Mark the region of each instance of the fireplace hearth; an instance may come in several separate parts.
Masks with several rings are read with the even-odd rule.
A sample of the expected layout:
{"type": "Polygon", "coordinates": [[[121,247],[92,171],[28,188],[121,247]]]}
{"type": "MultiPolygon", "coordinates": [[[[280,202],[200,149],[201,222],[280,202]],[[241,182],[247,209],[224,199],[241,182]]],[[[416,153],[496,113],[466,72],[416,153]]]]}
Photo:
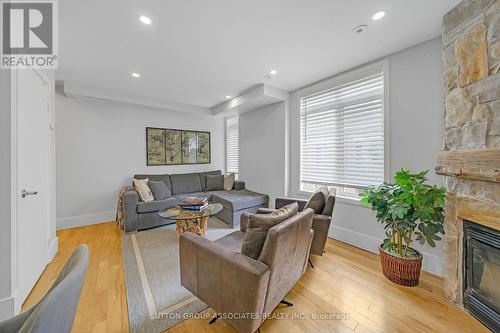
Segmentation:
{"type": "Polygon", "coordinates": [[[473,315],[494,332],[500,332],[500,231],[465,220],[464,221],[464,234],[463,291],[463,303],[465,308],[473,315]]]}

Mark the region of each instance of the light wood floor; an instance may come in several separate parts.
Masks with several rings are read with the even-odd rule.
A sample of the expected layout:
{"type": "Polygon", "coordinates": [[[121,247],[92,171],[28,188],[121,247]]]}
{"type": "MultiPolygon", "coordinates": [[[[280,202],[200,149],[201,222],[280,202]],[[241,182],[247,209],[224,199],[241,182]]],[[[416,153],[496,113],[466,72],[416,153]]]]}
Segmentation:
{"type": "MultiPolygon", "coordinates": [[[[444,299],[441,278],[423,272],[419,286],[412,288],[399,287],[385,279],[381,273],[378,256],[337,241],[328,240],[325,256],[313,258],[316,269],[309,269],[288,295],[286,299],[294,303],[293,307],[279,306],[274,313],[302,313],[306,316],[323,313],[346,313],[347,320],[278,319],[267,320],[261,327],[261,333],[282,332],[427,332],[489,332],[486,328],[466,312],[453,306],[444,299]]],[[[59,254],[48,266],[22,308],[30,308],[45,294],[73,250],[78,244],[87,243],[91,254],[90,264],[72,332],[127,332],[129,328],[122,262],[120,230],[114,222],[98,225],[59,231],[59,254]]],[[[209,326],[206,320],[191,319],[183,322],[167,331],[171,333],[202,332],[237,332],[233,328],[221,320],[209,326]]]]}

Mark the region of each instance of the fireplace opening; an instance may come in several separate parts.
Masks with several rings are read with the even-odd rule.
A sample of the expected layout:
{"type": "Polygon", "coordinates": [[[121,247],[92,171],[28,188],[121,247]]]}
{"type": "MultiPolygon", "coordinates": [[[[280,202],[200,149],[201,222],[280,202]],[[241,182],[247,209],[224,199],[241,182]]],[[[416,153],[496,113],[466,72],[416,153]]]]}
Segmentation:
{"type": "Polygon", "coordinates": [[[468,221],[464,221],[464,272],[463,276],[464,296],[464,307],[473,315],[490,329],[494,332],[500,332],[500,232],[490,228],[468,221]]]}

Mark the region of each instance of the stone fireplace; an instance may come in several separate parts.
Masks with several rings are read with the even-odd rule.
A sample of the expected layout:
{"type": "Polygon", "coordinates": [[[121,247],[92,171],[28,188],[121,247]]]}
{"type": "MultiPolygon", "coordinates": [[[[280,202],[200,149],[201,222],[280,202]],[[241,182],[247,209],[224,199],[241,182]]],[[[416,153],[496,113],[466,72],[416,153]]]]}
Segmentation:
{"type": "Polygon", "coordinates": [[[438,154],[436,160],[436,172],[445,176],[445,186],[449,192],[446,201],[444,246],[445,250],[444,285],[447,298],[458,306],[463,306],[464,260],[464,220],[484,226],[496,231],[500,231],[500,0],[464,0],[444,16],[442,30],[444,71],[443,75],[445,122],[444,151],[438,154]]]}

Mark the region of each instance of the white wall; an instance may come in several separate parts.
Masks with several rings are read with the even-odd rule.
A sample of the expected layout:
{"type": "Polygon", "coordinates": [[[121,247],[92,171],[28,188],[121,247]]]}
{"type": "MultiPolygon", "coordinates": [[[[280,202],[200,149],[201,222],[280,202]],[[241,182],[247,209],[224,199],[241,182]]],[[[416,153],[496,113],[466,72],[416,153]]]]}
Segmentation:
{"type": "Polygon", "coordinates": [[[434,172],[436,153],[442,150],[442,143],[444,136],[444,120],[443,101],[444,95],[442,81],[443,66],[441,59],[441,39],[437,38],[395,54],[389,57],[390,71],[391,144],[391,165],[393,172],[402,168],[410,168],[416,170],[429,170],[428,176],[431,182],[437,184],[442,184],[443,178],[434,172]]]}
{"type": "Polygon", "coordinates": [[[56,142],[57,158],[57,228],[61,229],[84,225],[113,221],[115,217],[118,195],[121,186],[131,184],[133,175],[138,173],[165,174],[206,171],[224,168],[224,130],[222,118],[201,116],[173,111],[144,109],[92,99],[68,98],[62,93],[62,89],[58,88],[56,94],[56,112],[57,134],[56,142]],[[212,164],[200,165],[162,166],[146,166],[146,146],[145,130],[147,126],[211,131],[212,164]]]}
{"type": "Polygon", "coordinates": [[[10,70],[1,69],[0,72],[0,265],[1,269],[0,280],[0,320],[6,319],[8,316],[13,314],[13,301],[11,297],[11,291],[12,287],[11,278],[11,258],[12,254],[11,247],[12,246],[11,239],[11,107],[10,70]]]}
{"type": "MultiPolygon", "coordinates": [[[[402,168],[417,170],[429,170],[430,182],[441,185],[443,179],[434,173],[434,162],[435,154],[442,149],[443,127],[443,93],[441,79],[443,69],[441,61],[441,40],[437,38],[387,57],[389,64],[389,97],[390,127],[389,155],[390,175],[402,168]]],[[[373,252],[378,252],[378,246],[385,235],[382,225],[375,220],[374,213],[368,208],[359,205],[357,201],[339,198],[335,207],[334,218],[330,232],[331,237],[373,252]]],[[[298,190],[298,160],[299,138],[295,129],[298,117],[297,91],[292,96],[290,121],[291,163],[290,196],[302,197],[298,190]]],[[[438,243],[438,247],[434,248],[416,245],[424,254],[423,269],[442,276],[442,243],[438,243]]]]}
{"type": "Polygon", "coordinates": [[[251,111],[240,116],[239,123],[239,179],[245,181],[248,189],[262,193],[270,194],[270,204],[273,205],[275,196],[285,196],[286,188],[286,176],[285,172],[287,159],[286,152],[286,114],[287,102],[280,102],[251,111]]]}

